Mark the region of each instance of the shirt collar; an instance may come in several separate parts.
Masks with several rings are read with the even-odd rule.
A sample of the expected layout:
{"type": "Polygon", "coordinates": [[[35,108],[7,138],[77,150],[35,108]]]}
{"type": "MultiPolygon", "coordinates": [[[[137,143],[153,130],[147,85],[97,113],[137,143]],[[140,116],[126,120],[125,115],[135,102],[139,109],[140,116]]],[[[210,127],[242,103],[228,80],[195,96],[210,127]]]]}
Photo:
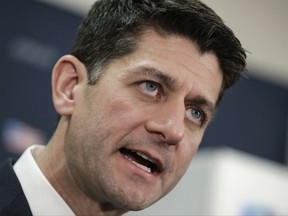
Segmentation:
{"type": "Polygon", "coordinates": [[[31,152],[37,148],[45,148],[45,146],[34,145],[25,150],[25,151],[13,167],[14,170],[19,180],[23,190],[28,202],[33,215],[61,215],[66,216],[75,215],[69,206],[65,202],[55,189],[52,186],[41,171],[34,159],[34,158],[31,152]]]}

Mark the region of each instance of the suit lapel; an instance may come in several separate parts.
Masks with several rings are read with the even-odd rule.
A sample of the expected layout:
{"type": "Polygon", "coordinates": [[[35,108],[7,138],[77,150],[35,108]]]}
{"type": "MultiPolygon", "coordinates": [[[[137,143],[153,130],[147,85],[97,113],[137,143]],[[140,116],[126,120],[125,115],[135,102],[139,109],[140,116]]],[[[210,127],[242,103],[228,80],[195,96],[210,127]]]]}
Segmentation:
{"type": "Polygon", "coordinates": [[[13,163],[16,163],[11,158],[0,165],[0,215],[32,215],[30,208],[19,181],[13,169],[13,163]]]}

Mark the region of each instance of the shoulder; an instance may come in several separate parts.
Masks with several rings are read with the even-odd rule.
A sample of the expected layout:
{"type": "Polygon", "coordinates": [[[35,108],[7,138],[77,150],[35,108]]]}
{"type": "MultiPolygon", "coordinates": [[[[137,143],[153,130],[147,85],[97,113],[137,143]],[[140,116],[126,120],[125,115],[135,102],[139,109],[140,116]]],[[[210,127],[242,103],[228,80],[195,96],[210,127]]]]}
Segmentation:
{"type": "Polygon", "coordinates": [[[22,214],[28,215],[32,215],[26,198],[23,192],[22,188],[18,179],[13,169],[13,165],[16,161],[12,159],[8,159],[0,164],[0,215],[24,215],[22,214]]]}

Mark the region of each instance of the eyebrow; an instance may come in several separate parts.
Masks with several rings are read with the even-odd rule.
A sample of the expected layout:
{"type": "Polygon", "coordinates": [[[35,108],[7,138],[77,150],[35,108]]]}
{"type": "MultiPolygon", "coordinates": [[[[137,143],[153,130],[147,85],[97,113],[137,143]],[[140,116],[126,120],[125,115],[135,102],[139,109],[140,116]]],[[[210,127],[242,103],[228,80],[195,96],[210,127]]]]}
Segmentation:
{"type": "Polygon", "coordinates": [[[176,89],[179,84],[178,80],[174,78],[153,67],[146,66],[142,66],[136,69],[135,68],[136,73],[132,73],[132,76],[144,75],[145,76],[155,79],[160,82],[165,84],[168,88],[172,89],[176,89]]]}

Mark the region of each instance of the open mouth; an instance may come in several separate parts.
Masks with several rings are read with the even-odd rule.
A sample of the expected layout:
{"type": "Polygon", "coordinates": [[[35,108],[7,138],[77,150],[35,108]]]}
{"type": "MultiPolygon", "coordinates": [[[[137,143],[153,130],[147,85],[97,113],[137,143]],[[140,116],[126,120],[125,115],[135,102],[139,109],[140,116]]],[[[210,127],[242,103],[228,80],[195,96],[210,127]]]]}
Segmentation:
{"type": "Polygon", "coordinates": [[[123,156],[129,160],[138,167],[145,171],[145,172],[152,173],[160,173],[160,167],[156,161],[145,154],[137,151],[131,150],[125,148],[121,148],[120,151],[123,156]]]}

